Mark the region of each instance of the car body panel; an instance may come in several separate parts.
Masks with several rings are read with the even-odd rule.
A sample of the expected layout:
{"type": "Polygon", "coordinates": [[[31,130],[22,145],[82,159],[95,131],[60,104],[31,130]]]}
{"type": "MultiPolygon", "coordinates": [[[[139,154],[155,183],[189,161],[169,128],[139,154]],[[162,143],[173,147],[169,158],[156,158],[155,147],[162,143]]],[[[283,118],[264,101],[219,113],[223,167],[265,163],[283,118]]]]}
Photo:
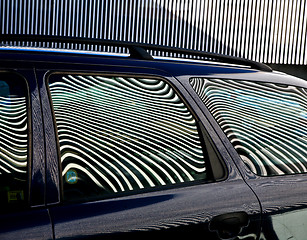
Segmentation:
{"type": "MultiPolygon", "coordinates": [[[[260,207],[256,197],[241,178],[239,173],[229,158],[226,165],[230,173],[228,179],[222,182],[216,183],[190,184],[191,186],[176,187],[169,189],[163,189],[155,191],[93,202],[76,204],[65,204],[62,206],[50,206],[50,212],[53,220],[56,239],[73,238],[95,238],[101,235],[105,237],[122,237],[122,234],[128,233],[134,237],[150,236],[152,234],[181,234],[192,231],[195,235],[200,233],[210,235],[212,239],[217,238],[216,232],[210,232],[208,226],[211,219],[216,216],[226,213],[243,211],[248,213],[251,217],[251,224],[241,233],[244,235],[252,235],[254,240],[259,233],[260,227],[260,207]],[[240,194],[240,199],[234,198],[240,194]],[[175,229],[185,229],[183,231],[175,229]]],[[[103,65],[99,65],[96,71],[85,69],[72,70],[66,72],[70,74],[84,72],[91,74],[91,73],[127,75],[136,76],[154,76],[162,77],[171,82],[197,114],[197,107],[180,83],[170,75],[160,70],[141,68],[127,68],[123,70],[116,66],[103,65]]],[[[61,69],[58,70],[54,69],[44,76],[46,82],[49,75],[60,73],[61,69]]],[[[206,120],[202,115],[200,118],[206,127],[206,120]]],[[[228,157],[224,149],[223,159],[228,157]]],[[[37,71],[42,73],[47,70],[37,69],[37,71]]],[[[213,132],[211,129],[210,137],[213,132]]]]}
{"type": "MultiPolygon", "coordinates": [[[[307,214],[305,209],[307,201],[304,197],[307,193],[304,189],[306,178],[305,174],[269,177],[261,177],[254,174],[247,168],[217,123],[191,86],[189,80],[194,77],[220,78],[280,83],[306,87],[306,81],[278,73],[269,73],[238,66],[215,63],[204,63],[173,60],[138,60],[120,56],[102,56],[98,54],[87,54],[60,52],[49,52],[45,50],[32,51],[19,49],[11,50],[6,48],[0,50],[1,70],[18,72],[30,80],[29,85],[31,98],[33,145],[31,172],[30,202],[32,209],[0,216],[0,220],[3,224],[0,228],[0,235],[10,239],[22,232],[24,239],[68,239],[133,238],[138,239],[151,236],[158,237],[187,237],[203,235],[211,239],[220,239],[211,222],[219,216],[232,217],[245,213],[249,215],[248,225],[239,233],[240,239],[299,239],[305,235],[304,224],[307,214]],[[63,202],[59,157],[56,128],[47,85],[48,77],[60,73],[116,74],[124,76],[138,76],[157,77],[165,79],[180,93],[206,130],[207,136],[225,164],[228,174],[226,178],[215,182],[194,183],[134,193],[130,195],[119,195],[111,198],[87,202],[71,203],[63,202]],[[15,223],[14,218],[20,219],[15,223]]],[[[235,235],[227,238],[234,239],[235,235]]]]}
{"type": "Polygon", "coordinates": [[[41,116],[40,99],[36,82],[34,70],[30,69],[17,70],[11,69],[3,69],[0,73],[9,70],[8,72],[14,75],[18,75],[26,80],[29,92],[29,101],[30,105],[28,106],[30,127],[29,125],[29,133],[31,137],[28,144],[35,150],[29,152],[28,158],[32,160],[30,164],[29,173],[30,173],[29,200],[30,206],[23,210],[19,211],[8,212],[0,215],[0,239],[15,239],[17,238],[26,240],[29,239],[53,239],[52,225],[50,219],[48,211],[45,207],[45,172],[44,141],[42,141],[43,133],[43,125],[41,116]]]}
{"type": "Polygon", "coordinates": [[[220,183],[211,183],[174,189],[157,191],[149,193],[144,193],[126,197],[122,197],[89,203],[84,203],[60,206],[49,209],[54,222],[55,235],[56,239],[83,239],[81,238],[94,239],[100,237],[110,238],[117,237],[132,237],[138,239],[151,236],[153,234],[161,237],[167,235],[177,237],[181,236],[190,237],[202,235],[210,237],[210,239],[219,239],[216,233],[209,230],[209,224],[213,217],[231,212],[239,212],[244,211],[250,215],[250,222],[247,228],[243,229],[242,236],[250,235],[255,240],[258,234],[260,218],[258,201],[251,193],[243,181],[239,179],[220,183]],[[235,197],[240,195],[240,201],[235,197]]]}
{"type": "Polygon", "coordinates": [[[53,233],[52,226],[49,215],[48,210],[45,208],[41,209],[31,209],[19,212],[4,214],[0,214],[0,239],[12,240],[15,239],[29,240],[34,239],[50,240],[53,239],[53,233]]]}
{"type": "MultiPolygon", "coordinates": [[[[303,173],[298,174],[275,176],[266,176],[264,177],[256,175],[245,165],[240,157],[233,147],[231,143],[216,121],[211,115],[200,98],[194,91],[190,85],[188,76],[180,76],[179,79],[184,82],[186,87],[206,116],[231,156],[246,182],[256,194],[261,204],[262,212],[262,226],[261,239],[305,239],[307,231],[304,226],[307,219],[306,211],[307,207],[306,201],[307,191],[306,187],[307,175],[303,173]]],[[[257,74],[251,74],[219,75],[213,76],[219,79],[224,79],[249,80],[259,82],[270,82],[297,86],[307,88],[307,81],[283,74],[276,74],[261,73],[257,74]]],[[[209,77],[203,75],[197,77],[209,77]]]]}

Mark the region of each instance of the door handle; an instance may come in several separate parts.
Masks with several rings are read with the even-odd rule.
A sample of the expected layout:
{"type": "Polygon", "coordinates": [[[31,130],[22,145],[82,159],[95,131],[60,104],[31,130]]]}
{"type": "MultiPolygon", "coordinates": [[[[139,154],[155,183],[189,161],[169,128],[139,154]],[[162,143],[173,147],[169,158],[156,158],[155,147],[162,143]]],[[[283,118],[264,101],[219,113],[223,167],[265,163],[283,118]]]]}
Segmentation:
{"type": "Polygon", "coordinates": [[[243,212],[236,212],[228,213],[220,215],[217,216],[212,219],[209,225],[209,230],[217,232],[220,239],[233,239],[238,236],[244,227],[248,226],[249,222],[249,218],[247,213],[242,211],[243,212]]]}

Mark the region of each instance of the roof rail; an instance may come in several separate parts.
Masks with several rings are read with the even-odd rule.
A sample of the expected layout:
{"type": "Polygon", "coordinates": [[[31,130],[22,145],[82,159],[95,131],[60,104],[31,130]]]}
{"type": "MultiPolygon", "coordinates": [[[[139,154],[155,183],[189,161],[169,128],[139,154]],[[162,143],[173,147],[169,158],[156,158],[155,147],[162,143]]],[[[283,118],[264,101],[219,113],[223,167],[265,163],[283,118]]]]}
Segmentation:
{"type": "Polygon", "coordinates": [[[112,40],[91,39],[87,38],[74,37],[58,36],[38,35],[16,34],[0,34],[0,42],[10,41],[27,42],[57,43],[83,44],[87,44],[101,46],[108,46],[128,48],[129,49],[130,57],[138,59],[147,60],[151,60],[155,59],[145,50],[151,50],[172,53],[182,54],[197,57],[201,57],[210,60],[234,64],[249,66],[254,69],[268,72],[272,72],[272,69],[268,66],[262,63],[242,58],[208,52],[171,47],[148,44],[122,41],[112,40]]]}

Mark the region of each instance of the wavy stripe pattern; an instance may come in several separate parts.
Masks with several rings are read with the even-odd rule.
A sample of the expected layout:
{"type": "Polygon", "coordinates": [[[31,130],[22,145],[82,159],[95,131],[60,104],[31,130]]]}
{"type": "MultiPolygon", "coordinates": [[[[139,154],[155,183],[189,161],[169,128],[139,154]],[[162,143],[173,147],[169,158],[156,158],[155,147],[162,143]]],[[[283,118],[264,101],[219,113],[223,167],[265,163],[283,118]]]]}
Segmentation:
{"type": "MultiPolygon", "coordinates": [[[[76,76],[69,75],[61,77],[57,77],[49,83],[58,131],[63,173],[64,178],[73,170],[78,174],[78,178],[91,182],[99,192],[121,192],[189,181],[203,178],[206,170],[204,156],[195,120],[185,105],[172,88],[164,81],[153,79],[93,76],[76,76]]],[[[78,188],[77,184],[73,187],[78,188]]]]}
{"type": "Polygon", "coordinates": [[[206,105],[244,161],[254,173],[265,176],[272,175],[280,175],[307,172],[307,90],[303,88],[265,83],[261,83],[245,81],[238,81],[214,79],[197,78],[193,78],[190,83],[206,105]]]}
{"type": "Polygon", "coordinates": [[[8,93],[5,88],[9,89],[5,82],[1,82],[0,105],[0,126],[1,130],[0,137],[0,174],[10,174],[13,178],[25,181],[27,178],[27,154],[28,140],[27,117],[26,98],[22,96],[13,95],[8,93]]]}

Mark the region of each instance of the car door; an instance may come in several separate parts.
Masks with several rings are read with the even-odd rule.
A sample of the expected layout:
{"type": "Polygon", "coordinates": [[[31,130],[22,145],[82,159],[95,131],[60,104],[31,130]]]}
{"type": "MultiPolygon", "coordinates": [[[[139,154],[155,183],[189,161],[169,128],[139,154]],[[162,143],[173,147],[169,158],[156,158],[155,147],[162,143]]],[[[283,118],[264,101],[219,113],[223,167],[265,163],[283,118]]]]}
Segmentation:
{"type": "Polygon", "coordinates": [[[256,239],[260,232],[260,207],[257,198],[244,181],[215,132],[205,117],[180,83],[164,72],[151,69],[125,68],[124,72],[120,67],[100,66],[97,71],[78,70],[72,71],[64,71],[62,66],[60,71],[52,71],[46,74],[46,70],[37,70],[38,78],[43,80],[40,84],[42,98],[49,107],[43,108],[45,120],[49,127],[53,126],[54,133],[49,133],[50,139],[55,142],[46,149],[48,158],[47,175],[53,175],[50,185],[54,192],[58,192],[58,197],[50,201],[50,214],[53,222],[55,239],[135,238],[168,236],[177,237],[203,236],[209,239],[233,239],[237,236],[247,239],[256,239]]]}
{"type": "Polygon", "coordinates": [[[246,180],[260,200],[263,213],[261,239],[306,239],[307,204],[307,190],[306,186],[307,176],[307,85],[306,81],[283,75],[269,75],[259,73],[251,75],[236,75],[237,80],[227,78],[223,76],[190,78],[190,84],[201,98],[199,101],[205,104],[216,120],[216,127],[220,126],[224,133],[220,132],[220,136],[225,139],[225,145],[232,150],[231,154],[240,168],[246,180]]]}
{"type": "Polygon", "coordinates": [[[1,128],[0,139],[0,199],[1,203],[0,208],[0,239],[53,239],[53,235],[52,228],[48,212],[44,205],[45,185],[44,177],[45,173],[43,130],[42,124],[39,94],[33,69],[14,71],[6,70],[0,70],[0,124],[1,128]]]}

